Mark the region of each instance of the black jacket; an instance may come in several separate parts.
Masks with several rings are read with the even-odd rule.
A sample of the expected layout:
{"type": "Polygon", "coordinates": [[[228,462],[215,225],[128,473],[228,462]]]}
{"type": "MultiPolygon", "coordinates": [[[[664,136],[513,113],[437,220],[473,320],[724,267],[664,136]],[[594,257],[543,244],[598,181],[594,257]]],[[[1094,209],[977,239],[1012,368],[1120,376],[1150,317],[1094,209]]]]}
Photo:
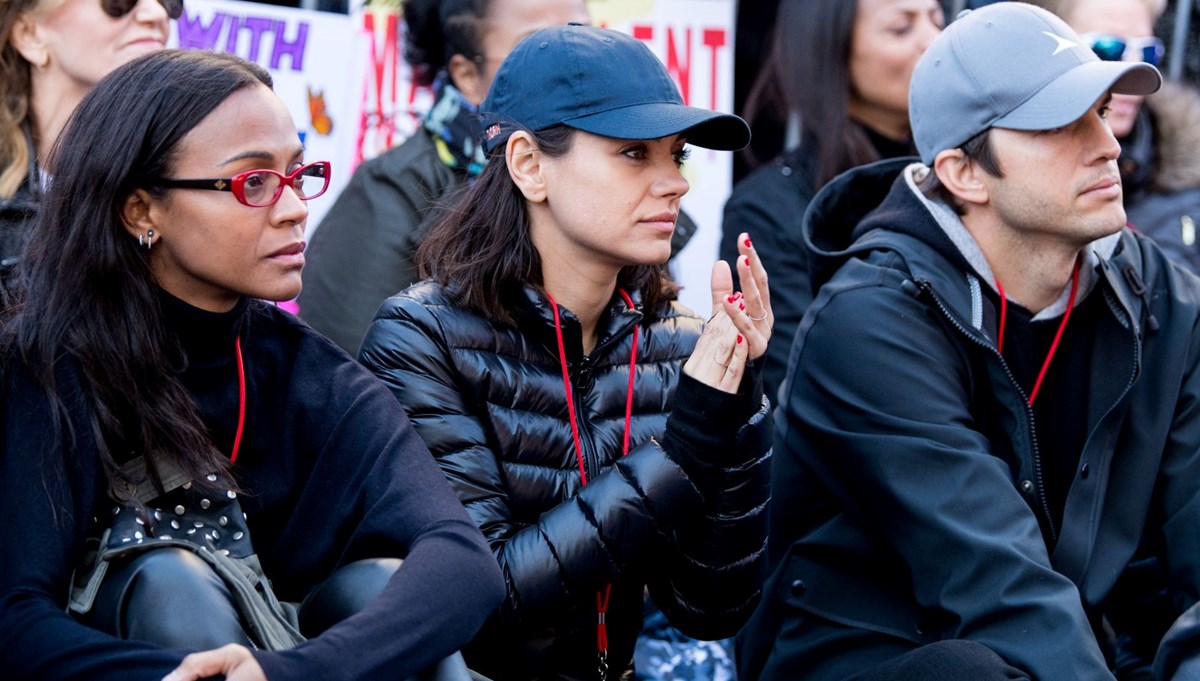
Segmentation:
{"type": "Polygon", "coordinates": [[[436,203],[466,183],[465,173],[453,170],[440,161],[431,136],[422,128],[397,147],[361,164],[315,231],[306,254],[307,261],[303,273],[303,290],[298,300],[302,318],[353,356],[382,301],[420,280],[414,255],[429,226],[422,223],[436,203]]]}
{"type": "MultiPolygon", "coordinates": [[[[367,609],[292,650],[254,653],[269,678],[361,681],[409,677],[468,642],[502,596],[502,583],[495,562],[400,407],[381,384],[335,346],[289,314],[255,300],[227,314],[206,313],[164,295],[168,318],[187,351],[181,378],[219,450],[229,453],[237,428],[239,398],[233,336],[241,336],[246,378],[245,430],[234,470],[255,549],[278,597],[298,603],[339,566],[367,557],[406,558],[383,592],[367,609]]],[[[55,414],[23,365],[10,363],[4,372],[0,461],[0,513],[10,520],[0,525],[0,674],[5,679],[114,681],[161,679],[190,651],[167,650],[139,641],[120,640],[77,622],[64,611],[72,570],[80,562],[90,518],[107,516],[111,506],[88,418],[91,408],[74,369],[59,371],[56,383],[77,438],[67,458],[54,444],[55,414]]]]}
{"type": "Polygon", "coordinates": [[[782,678],[841,679],[923,644],[951,638],[977,640],[1041,681],[1112,678],[1090,623],[1145,536],[1168,571],[1171,592],[1184,607],[1200,598],[1200,439],[1200,286],[1147,239],[1127,230],[1109,240],[1116,250],[1098,260],[1091,294],[1105,301],[1093,341],[1086,443],[1064,507],[1061,531],[1051,530],[1041,470],[1046,464],[1025,398],[995,345],[997,313],[984,304],[979,278],[905,181],[902,161],[878,163],[840,177],[815,199],[806,224],[818,294],[800,327],[777,420],[770,545],[772,571],[760,608],[742,635],[739,661],[744,681],[782,678]]]}
{"type": "Polygon", "coordinates": [[[629,666],[641,621],[644,587],[680,630],[699,638],[725,638],[739,630],[757,601],[762,578],[771,427],[760,397],[720,393],[679,374],[702,329],[702,321],[675,303],[663,310],[664,317],[640,330],[629,455],[621,457],[633,330],[644,318],[615,295],[591,355],[583,356],[579,322],[563,310],[563,332],[589,484],[582,486],[572,437],[551,307],[537,291],[526,289],[517,329],[499,328],[485,318],[456,307],[440,287],[427,281],[386,302],[364,340],[359,358],[392,388],[493,549],[508,584],[508,599],[465,654],[472,668],[496,679],[596,679],[596,592],[613,583],[608,623],[612,680],[629,666]],[[680,399],[689,399],[698,409],[670,411],[680,399]]]}

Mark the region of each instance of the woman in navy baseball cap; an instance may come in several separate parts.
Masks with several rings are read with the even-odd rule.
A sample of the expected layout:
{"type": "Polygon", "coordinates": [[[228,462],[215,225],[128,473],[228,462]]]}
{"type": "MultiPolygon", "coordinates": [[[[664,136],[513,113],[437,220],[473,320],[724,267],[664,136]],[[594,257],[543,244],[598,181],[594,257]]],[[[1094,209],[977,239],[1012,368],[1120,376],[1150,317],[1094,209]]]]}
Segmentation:
{"type": "Polygon", "coordinates": [[[696,638],[723,638],[739,630],[758,599],[764,548],[771,429],[757,365],[771,335],[772,317],[765,271],[745,234],[735,266],[743,293],[735,293],[729,264],[718,262],[712,270],[712,315],[707,321],[676,302],[677,287],[665,268],[681,199],[690,187],[680,171],[690,145],[733,151],[749,142],[749,130],[741,118],[686,106],[661,63],[642,42],[612,30],[571,25],[531,34],[504,60],[482,109],[487,163],[476,183],[436,223],[417,256],[429,279],[384,302],[363,343],[359,358],[391,387],[485,536],[506,575],[507,599],[466,652],[471,667],[494,679],[618,679],[630,672],[646,589],[676,627],[696,638]]]}

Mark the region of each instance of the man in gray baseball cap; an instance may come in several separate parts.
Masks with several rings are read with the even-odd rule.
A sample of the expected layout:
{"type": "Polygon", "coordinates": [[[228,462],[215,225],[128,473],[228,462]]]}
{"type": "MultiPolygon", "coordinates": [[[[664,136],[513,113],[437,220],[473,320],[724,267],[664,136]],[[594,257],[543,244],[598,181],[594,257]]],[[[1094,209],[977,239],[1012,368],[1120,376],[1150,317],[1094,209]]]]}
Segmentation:
{"type": "Polygon", "coordinates": [[[1155,638],[1200,597],[1200,280],[1177,268],[1152,242],[1126,228],[1115,141],[1105,119],[1111,93],[1150,94],[1162,83],[1156,68],[1142,63],[1100,61],[1069,27],[1044,9],[1004,1],[962,15],[933,42],[913,72],[909,110],[920,159],[886,161],[850,171],[819,192],[803,220],[816,297],[799,328],[776,416],[769,547],[771,571],[758,610],[738,640],[741,681],[766,679],[869,680],[1115,679],[1156,666],[1157,679],[1170,679],[1200,648],[1176,645],[1154,662],[1157,639],[1139,654],[1114,656],[1112,631],[1123,633],[1120,607],[1138,593],[1169,592],[1155,638]],[[1152,555],[1160,568],[1150,580],[1127,566],[1152,555]]]}

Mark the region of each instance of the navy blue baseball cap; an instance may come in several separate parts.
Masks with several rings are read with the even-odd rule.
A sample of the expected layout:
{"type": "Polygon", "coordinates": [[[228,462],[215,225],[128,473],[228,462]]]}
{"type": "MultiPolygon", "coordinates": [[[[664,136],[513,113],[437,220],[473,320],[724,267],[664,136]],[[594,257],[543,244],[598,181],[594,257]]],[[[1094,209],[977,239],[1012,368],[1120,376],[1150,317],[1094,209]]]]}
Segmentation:
{"type": "Polygon", "coordinates": [[[750,128],[740,117],[687,106],[662,63],[641,41],[619,31],[573,24],[542,29],[525,38],[504,60],[480,109],[484,128],[483,143],[488,152],[505,143],[513,131],[521,127],[537,132],[560,124],[602,136],[624,139],[656,139],[686,132],[688,144],[718,150],[737,150],[749,144],[750,128]]]}

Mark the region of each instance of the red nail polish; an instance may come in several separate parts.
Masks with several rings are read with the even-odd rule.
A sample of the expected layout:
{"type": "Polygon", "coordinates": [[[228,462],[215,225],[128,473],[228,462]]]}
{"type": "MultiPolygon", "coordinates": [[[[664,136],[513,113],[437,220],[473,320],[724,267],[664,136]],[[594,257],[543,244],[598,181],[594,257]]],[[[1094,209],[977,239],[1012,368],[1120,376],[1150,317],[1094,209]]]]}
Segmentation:
{"type": "Polygon", "coordinates": [[[732,294],[727,298],[727,302],[732,303],[730,304],[734,303],[737,299],[737,294],[732,294]]]}
{"type": "Polygon", "coordinates": [[[741,344],[743,341],[743,336],[739,334],[736,340],[737,344],[741,344]]]}
{"type": "Polygon", "coordinates": [[[743,263],[746,268],[750,268],[750,261],[748,256],[743,256],[743,263]]]}
{"type": "Polygon", "coordinates": [[[739,309],[744,311],[745,309],[745,305],[744,303],[740,303],[739,305],[739,309]]]}
{"type": "Polygon", "coordinates": [[[745,246],[748,248],[752,247],[752,243],[750,238],[748,237],[747,237],[744,242],[745,246]]]}

